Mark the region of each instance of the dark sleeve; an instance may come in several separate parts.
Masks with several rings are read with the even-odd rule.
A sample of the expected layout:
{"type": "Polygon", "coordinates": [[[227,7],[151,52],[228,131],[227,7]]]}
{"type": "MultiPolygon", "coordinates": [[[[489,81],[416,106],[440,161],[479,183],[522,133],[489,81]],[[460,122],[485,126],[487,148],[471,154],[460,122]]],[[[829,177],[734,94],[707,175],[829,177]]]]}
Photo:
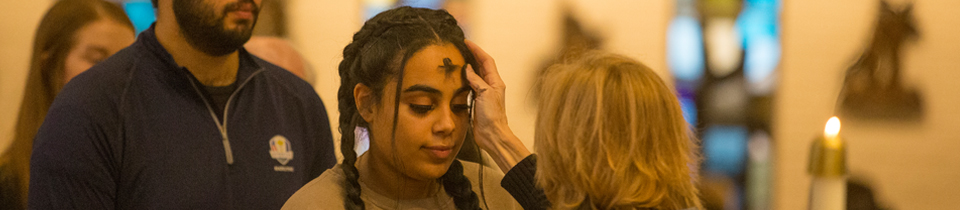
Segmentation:
{"type": "Polygon", "coordinates": [[[320,176],[323,172],[337,164],[337,163],[333,141],[334,141],[331,130],[329,119],[324,105],[318,96],[313,91],[309,91],[315,95],[312,97],[317,105],[311,107],[314,107],[314,113],[317,113],[312,121],[313,123],[313,129],[317,129],[317,135],[319,136],[314,144],[317,145],[317,153],[316,158],[313,162],[309,176],[305,183],[310,181],[320,176]]]}
{"type": "Polygon", "coordinates": [[[536,154],[531,154],[531,155],[522,160],[505,174],[503,179],[501,182],[501,186],[507,190],[521,205],[525,210],[533,210],[548,209],[551,205],[550,201],[546,198],[543,189],[537,188],[535,179],[536,167],[536,154]]]}
{"type": "Polygon", "coordinates": [[[114,156],[107,135],[114,131],[103,126],[104,122],[98,123],[94,116],[101,117],[109,109],[106,101],[92,100],[84,100],[87,96],[79,94],[81,87],[70,88],[69,84],[54,102],[36,136],[31,161],[31,176],[28,197],[29,209],[114,209],[116,194],[116,183],[112,172],[116,167],[112,160],[114,156]],[[90,110],[85,107],[98,107],[102,111],[90,110]]]}

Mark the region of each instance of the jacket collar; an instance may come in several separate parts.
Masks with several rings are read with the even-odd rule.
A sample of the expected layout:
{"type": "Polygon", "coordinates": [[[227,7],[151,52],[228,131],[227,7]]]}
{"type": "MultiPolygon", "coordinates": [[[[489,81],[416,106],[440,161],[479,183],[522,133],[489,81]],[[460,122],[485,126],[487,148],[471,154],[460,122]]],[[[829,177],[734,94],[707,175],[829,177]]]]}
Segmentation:
{"type": "MultiPolygon", "coordinates": [[[[161,65],[163,65],[161,69],[178,69],[180,72],[188,74],[192,79],[196,80],[190,72],[185,68],[177,64],[170,53],[159,43],[155,33],[155,22],[151,27],[139,34],[136,42],[141,45],[154,56],[158,59],[161,65]]],[[[237,72],[235,84],[255,75],[254,73],[261,70],[261,66],[256,62],[252,55],[247,52],[242,46],[239,50],[239,68],[237,72]]]]}

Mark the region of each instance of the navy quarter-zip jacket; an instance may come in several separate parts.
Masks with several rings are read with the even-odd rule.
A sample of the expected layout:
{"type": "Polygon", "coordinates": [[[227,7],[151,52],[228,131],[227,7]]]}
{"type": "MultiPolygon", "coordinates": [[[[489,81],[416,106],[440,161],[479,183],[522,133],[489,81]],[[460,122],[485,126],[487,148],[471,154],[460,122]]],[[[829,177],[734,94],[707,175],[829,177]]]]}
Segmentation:
{"type": "Polygon", "coordinates": [[[302,186],[336,163],[329,121],[321,100],[310,85],[283,69],[253,56],[241,49],[235,90],[228,100],[221,119],[217,117],[203,87],[188,70],[176,64],[171,56],[159,43],[152,27],[140,34],[135,43],[71,80],[56,98],[36,137],[31,163],[29,205],[30,209],[279,209],[286,200],[302,186]]]}

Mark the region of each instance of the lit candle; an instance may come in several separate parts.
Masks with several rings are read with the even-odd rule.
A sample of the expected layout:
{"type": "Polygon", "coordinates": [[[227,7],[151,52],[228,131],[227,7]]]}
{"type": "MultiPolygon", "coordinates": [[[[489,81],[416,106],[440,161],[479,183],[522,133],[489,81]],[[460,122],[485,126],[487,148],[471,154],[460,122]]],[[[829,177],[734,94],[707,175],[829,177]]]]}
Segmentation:
{"type": "Polygon", "coordinates": [[[838,137],[841,125],[839,119],[834,116],[829,119],[825,127],[824,132],[824,137],[826,142],[826,146],[832,148],[837,148],[841,147],[841,143],[838,137]]]}
{"type": "Polygon", "coordinates": [[[814,177],[811,185],[809,210],[841,210],[845,209],[846,197],[846,177],[845,154],[845,146],[842,140],[839,136],[840,122],[837,117],[831,117],[824,129],[824,135],[815,139],[811,147],[810,162],[808,172],[814,177]]]}

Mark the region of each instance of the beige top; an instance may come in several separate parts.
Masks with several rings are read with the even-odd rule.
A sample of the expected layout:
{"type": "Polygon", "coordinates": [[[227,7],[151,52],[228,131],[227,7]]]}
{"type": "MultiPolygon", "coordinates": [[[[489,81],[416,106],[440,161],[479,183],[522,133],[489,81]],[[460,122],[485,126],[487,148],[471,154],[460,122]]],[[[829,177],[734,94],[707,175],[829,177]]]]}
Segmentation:
{"type": "MultiPolygon", "coordinates": [[[[329,210],[337,210],[344,209],[344,192],[341,183],[346,180],[339,164],[327,170],[318,177],[305,185],[287,200],[282,209],[287,210],[312,209],[329,210]]],[[[431,198],[396,200],[376,193],[367,186],[364,182],[360,182],[361,190],[361,199],[365,202],[366,209],[379,210],[408,209],[445,209],[452,210],[456,209],[453,199],[442,188],[431,198]]],[[[523,209],[507,191],[499,185],[504,174],[489,167],[483,167],[484,189],[486,203],[491,209],[500,210],[523,209]]],[[[480,208],[487,209],[484,205],[484,197],[481,193],[478,180],[479,164],[467,161],[462,161],[464,169],[464,175],[471,181],[471,185],[480,200],[480,208]]]]}

